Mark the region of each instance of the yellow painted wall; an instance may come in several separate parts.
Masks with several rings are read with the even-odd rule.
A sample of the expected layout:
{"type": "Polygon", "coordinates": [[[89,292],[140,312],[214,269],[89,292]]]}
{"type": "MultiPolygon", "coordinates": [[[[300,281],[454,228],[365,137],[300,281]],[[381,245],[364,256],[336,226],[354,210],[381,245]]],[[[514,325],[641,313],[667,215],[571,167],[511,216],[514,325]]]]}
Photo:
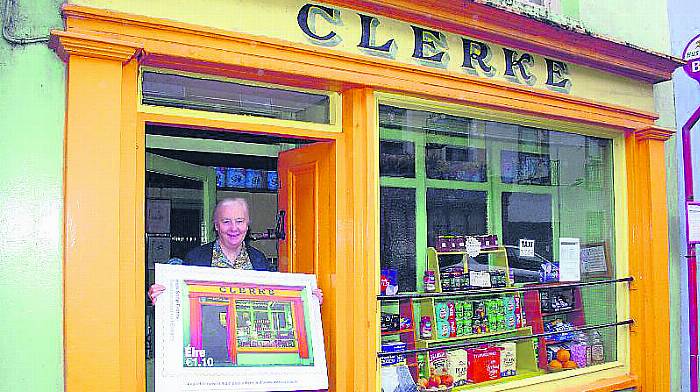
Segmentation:
{"type": "MultiPolygon", "coordinates": [[[[320,46],[301,31],[297,23],[298,11],[309,2],[302,0],[209,0],[205,2],[176,0],[76,0],[71,3],[200,25],[226,30],[282,39],[297,43],[315,46],[320,46]]],[[[604,103],[624,106],[646,111],[654,111],[652,86],[646,83],[613,75],[574,64],[568,64],[572,85],[570,95],[604,103]]],[[[357,46],[360,41],[361,31],[360,19],[355,11],[337,7],[331,7],[340,10],[339,23],[332,24],[318,15],[315,19],[316,33],[322,36],[334,31],[340,39],[334,46],[323,45],[341,51],[372,56],[361,51],[357,46]]],[[[395,61],[419,67],[425,67],[412,58],[414,43],[413,31],[409,23],[378,16],[379,24],[376,29],[376,44],[381,45],[393,38],[396,45],[395,61]]],[[[444,32],[450,58],[445,69],[456,74],[466,75],[461,66],[463,61],[462,36],[444,32]]],[[[496,68],[494,77],[478,76],[508,82],[503,76],[505,65],[503,47],[486,42],[491,48],[493,56],[489,64],[496,68]]],[[[534,88],[545,89],[546,69],[544,58],[531,52],[535,59],[531,72],[538,78],[534,88]]]]}

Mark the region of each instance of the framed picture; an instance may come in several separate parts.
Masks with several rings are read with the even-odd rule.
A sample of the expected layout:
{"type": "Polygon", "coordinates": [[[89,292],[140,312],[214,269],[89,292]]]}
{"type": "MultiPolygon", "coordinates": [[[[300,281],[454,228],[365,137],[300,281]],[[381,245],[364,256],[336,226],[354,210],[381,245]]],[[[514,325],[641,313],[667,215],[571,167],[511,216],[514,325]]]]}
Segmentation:
{"type": "Polygon", "coordinates": [[[218,391],[222,392],[324,390],[328,388],[327,372],[319,302],[311,296],[317,282],[315,275],[253,271],[218,268],[155,264],[156,282],[167,288],[155,305],[155,390],[181,392],[218,391]]]}
{"type": "Polygon", "coordinates": [[[171,201],[167,199],[148,199],[146,203],[146,232],[153,234],[170,234],[170,229],[171,205],[171,201]]]}
{"type": "Polygon", "coordinates": [[[581,271],[584,276],[589,277],[611,277],[612,273],[612,266],[609,257],[609,253],[607,243],[603,242],[593,243],[585,244],[581,246],[581,271]]]}

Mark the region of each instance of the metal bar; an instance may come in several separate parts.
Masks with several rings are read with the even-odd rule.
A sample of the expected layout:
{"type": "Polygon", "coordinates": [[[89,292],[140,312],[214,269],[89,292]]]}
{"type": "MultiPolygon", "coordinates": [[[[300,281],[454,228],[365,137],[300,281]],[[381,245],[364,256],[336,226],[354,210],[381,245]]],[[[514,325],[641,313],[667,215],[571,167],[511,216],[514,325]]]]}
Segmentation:
{"type": "MultiPolygon", "coordinates": [[[[378,352],[377,355],[380,358],[394,355],[423,353],[436,350],[464,348],[481,346],[485,344],[491,344],[515,341],[537,338],[550,336],[569,332],[586,331],[624,325],[629,325],[635,322],[631,319],[613,323],[577,327],[573,329],[565,331],[549,332],[524,336],[519,336],[489,340],[488,342],[469,342],[460,344],[444,345],[427,348],[406,350],[391,352],[378,352]]],[[[470,339],[479,338],[478,337],[466,338],[464,339],[470,339]]]]}
{"type": "Polygon", "coordinates": [[[630,282],[634,281],[632,277],[627,277],[623,278],[586,282],[558,283],[517,287],[495,288],[486,289],[480,288],[460,291],[456,291],[437,293],[411,293],[392,295],[378,295],[376,300],[383,301],[417,298],[435,298],[444,297],[467,296],[476,296],[518,292],[551,289],[589,286],[594,285],[630,282]]]}

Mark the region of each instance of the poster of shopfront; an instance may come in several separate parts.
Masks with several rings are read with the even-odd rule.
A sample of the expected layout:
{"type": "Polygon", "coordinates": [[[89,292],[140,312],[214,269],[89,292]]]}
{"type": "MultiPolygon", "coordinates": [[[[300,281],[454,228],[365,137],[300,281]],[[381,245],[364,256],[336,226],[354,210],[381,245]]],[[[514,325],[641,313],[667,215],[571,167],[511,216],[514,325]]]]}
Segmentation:
{"type": "Polygon", "coordinates": [[[166,288],[156,302],[156,342],[155,371],[157,391],[237,391],[276,391],[325,390],[328,385],[319,302],[312,296],[312,290],[316,288],[315,275],[293,274],[157,264],[156,269],[156,282],[166,288]]]}

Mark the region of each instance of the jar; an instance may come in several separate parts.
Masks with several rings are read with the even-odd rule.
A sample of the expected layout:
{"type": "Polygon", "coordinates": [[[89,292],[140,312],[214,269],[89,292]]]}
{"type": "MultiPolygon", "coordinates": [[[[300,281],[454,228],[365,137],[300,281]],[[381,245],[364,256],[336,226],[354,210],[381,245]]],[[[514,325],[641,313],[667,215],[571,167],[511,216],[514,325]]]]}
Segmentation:
{"type": "Polygon", "coordinates": [[[426,270],[425,273],[423,282],[424,284],[424,288],[425,292],[435,292],[436,290],[436,280],[435,275],[433,270],[426,270]]]}
{"type": "Polygon", "coordinates": [[[432,337],[432,325],[431,321],[430,316],[423,316],[421,317],[420,328],[420,337],[423,339],[431,339],[432,337]]]}

